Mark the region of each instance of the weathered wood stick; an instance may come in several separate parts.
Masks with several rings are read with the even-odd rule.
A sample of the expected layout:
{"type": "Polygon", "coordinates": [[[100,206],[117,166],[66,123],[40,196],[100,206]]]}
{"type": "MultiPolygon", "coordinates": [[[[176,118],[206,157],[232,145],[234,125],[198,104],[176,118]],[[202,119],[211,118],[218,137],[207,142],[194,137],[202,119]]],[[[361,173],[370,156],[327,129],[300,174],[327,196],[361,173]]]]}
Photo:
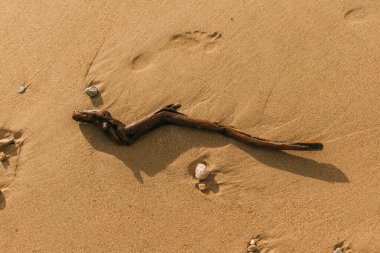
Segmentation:
{"type": "Polygon", "coordinates": [[[114,141],[121,144],[130,145],[141,136],[160,126],[167,125],[176,125],[211,131],[221,134],[241,142],[252,146],[280,150],[306,150],[310,151],[321,150],[323,149],[323,144],[315,141],[292,142],[278,141],[272,141],[255,137],[241,131],[231,126],[225,126],[215,122],[191,118],[177,111],[181,106],[180,104],[171,104],[139,120],[128,125],[123,124],[122,122],[112,117],[108,111],[94,110],[74,111],[72,118],[76,121],[84,123],[89,123],[99,127],[107,135],[114,141]]]}

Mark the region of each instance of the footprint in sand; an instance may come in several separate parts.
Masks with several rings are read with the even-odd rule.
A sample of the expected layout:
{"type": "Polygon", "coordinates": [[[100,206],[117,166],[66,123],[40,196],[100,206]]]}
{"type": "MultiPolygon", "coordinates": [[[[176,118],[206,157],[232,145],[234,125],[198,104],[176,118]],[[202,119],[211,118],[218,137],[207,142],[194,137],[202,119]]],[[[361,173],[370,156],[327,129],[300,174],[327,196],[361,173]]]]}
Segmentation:
{"type": "MultiPolygon", "coordinates": [[[[0,157],[1,155],[0,164],[0,190],[9,186],[12,181],[16,175],[18,162],[18,156],[20,152],[22,141],[21,137],[22,133],[21,131],[14,132],[8,129],[0,128],[0,157]]],[[[3,204],[0,203],[0,210],[2,205],[4,205],[5,201],[4,195],[0,195],[0,200],[3,204]]]]}
{"type": "Polygon", "coordinates": [[[130,63],[130,65],[131,69],[136,70],[141,70],[146,68],[150,66],[152,62],[155,55],[155,53],[151,52],[146,52],[139,54],[132,59],[130,63]]]}
{"type": "Polygon", "coordinates": [[[215,50],[218,47],[219,41],[222,36],[222,34],[218,32],[210,33],[199,31],[195,31],[193,32],[187,32],[173,35],[166,44],[162,47],[158,49],[144,52],[138,54],[132,57],[130,61],[129,66],[132,70],[142,70],[146,69],[151,66],[154,60],[160,52],[162,52],[173,49],[177,49],[184,50],[187,52],[194,52],[198,51],[211,52],[215,50]]]}
{"type": "Polygon", "coordinates": [[[366,17],[366,12],[363,7],[354,7],[356,8],[352,8],[345,12],[344,17],[347,20],[353,22],[357,22],[361,20],[366,17]]]}
{"type": "Polygon", "coordinates": [[[165,45],[163,49],[167,50],[168,49],[175,48],[191,50],[203,50],[207,52],[210,52],[216,49],[219,41],[222,36],[222,34],[218,32],[210,33],[205,32],[201,31],[196,31],[192,32],[187,32],[173,35],[170,39],[167,45],[165,45]]]}

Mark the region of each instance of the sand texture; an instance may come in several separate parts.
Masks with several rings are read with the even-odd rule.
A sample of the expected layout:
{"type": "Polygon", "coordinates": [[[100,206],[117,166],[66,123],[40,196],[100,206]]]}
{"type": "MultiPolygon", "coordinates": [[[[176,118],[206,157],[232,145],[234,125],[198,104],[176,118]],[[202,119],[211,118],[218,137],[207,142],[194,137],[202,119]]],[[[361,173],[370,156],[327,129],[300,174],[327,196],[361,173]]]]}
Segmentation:
{"type": "Polygon", "coordinates": [[[258,253],[331,252],[338,246],[346,253],[375,253],[380,251],[380,2],[365,0],[314,1],[296,0],[269,1],[181,0],[162,1],[78,0],[51,1],[1,0],[0,5],[0,140],[13,137],[16,143],[0,148],[6,158],[0,165],[0,252],[246,252],[250,238],[257,238],[258,253]],[[232,125],[252,135],[275,140],[316,140],[324,143],[324,150],[315,152],[275,151],[253,148],[216,134],[173,126],[164,126],[144,136],[131,146],[116,145],[93,126],[72,121],[73,110],[106,109],[123,122],[130,123],[170,103],[182,103],[181,112],[193,117],[232,125]],[[208,191],[199,191],[193,173],[198,162],[205,162],[211,173],[206,180],[208,191]],[[93,99],[87,96],[83,90],[93,84],[101,93],[93,99]],[[22,94],[16,91],[22,84],[27,88],[22,94]]]}

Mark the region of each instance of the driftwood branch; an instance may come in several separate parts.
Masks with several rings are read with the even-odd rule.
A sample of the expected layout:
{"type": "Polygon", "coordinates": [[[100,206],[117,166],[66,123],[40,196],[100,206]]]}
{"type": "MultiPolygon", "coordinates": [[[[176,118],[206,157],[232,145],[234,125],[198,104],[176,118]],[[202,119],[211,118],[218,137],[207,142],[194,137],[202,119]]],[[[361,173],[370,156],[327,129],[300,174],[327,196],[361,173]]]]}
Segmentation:
{"type": "Polygon", "coordinates": [[[112,117],[108,111],[94,110],[78,111],[74,111],[72,118],[79,122],[92,124],[100,128],[108,136],[114,141],[121,144],[130,145],[141,136],[160,126],[167,125],[176,125],[216,132],[251,146],[280,150],[306,150],[311,151],[323,149],[323,144],[315,141],[290,142],[280,141],[272,141],[255,137],[241,131],[231,126],[225,126],[215,122],[191,118],[177,111],[182,106],[179,104],[171,104],[139,120],[128,125],[123,124],[122,122],[112,117]]]}

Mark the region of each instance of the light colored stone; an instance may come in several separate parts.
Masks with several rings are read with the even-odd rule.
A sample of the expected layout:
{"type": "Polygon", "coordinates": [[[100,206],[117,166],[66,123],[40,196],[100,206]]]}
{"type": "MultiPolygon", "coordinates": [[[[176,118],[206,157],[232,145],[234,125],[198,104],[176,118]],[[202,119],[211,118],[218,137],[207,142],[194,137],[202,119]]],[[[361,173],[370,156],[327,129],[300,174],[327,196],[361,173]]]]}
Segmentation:
{"type": "Polygon", "coordinates": [[[201,163],[200,163],[196,166],[195,171],[195,178],[199,180],[203,180],[204,179],[208,177],[206,176],[208,176],[210,172],[207,170],[207,166],[205,164],[201,163]]]}
{"type": "Polygon", "coordinates": [[[254,252],[258,250],[257,246],[255,245],[250,245],[249,247],[248,245],[247,251],[250,252],[254,252]]]}
{"type": "Polygon", "coordinates": [[[256,243],[255,239],[251,239],[249,243],[251,245],[256,245],[256,243]]]}
{"type": "Polygon", "coordinates": [[[6,156],[4,152],[0,152],[0,162],[2,162],[6,160],[6,156]]]}
{"type": "Polygon", "coordinates": [[[26,87],[22,85],[20,86],[19,87],[17,90],[18,93],[24,93],[26,89],[26,87]]]}
{"type": "Polygon", "coordinates": [[[199,183],[198,185],[198,189],[202,191],[207,189],[207,185],[203,183],[199,183]]]}
{"type": "Polygon", "coordinates": [[[339,248],[337,248],[332,252],[335,253],[343,253],[342,249],[338,247],[339,248]]]}
{"type": "Polygon", "coordinates": [[[85,93],[90,97],[92,98],[98,95],[98,90],[96,86],[90,86],[85,89],[85,93]]]}
{"type": "Polygon", "coordinates": [[[16,143],[15,142],[14,137],[12,136],[9,137],[4,139],[0,139],[0,148],[4,148],[9,145],[12,144],[16,143]]]}

